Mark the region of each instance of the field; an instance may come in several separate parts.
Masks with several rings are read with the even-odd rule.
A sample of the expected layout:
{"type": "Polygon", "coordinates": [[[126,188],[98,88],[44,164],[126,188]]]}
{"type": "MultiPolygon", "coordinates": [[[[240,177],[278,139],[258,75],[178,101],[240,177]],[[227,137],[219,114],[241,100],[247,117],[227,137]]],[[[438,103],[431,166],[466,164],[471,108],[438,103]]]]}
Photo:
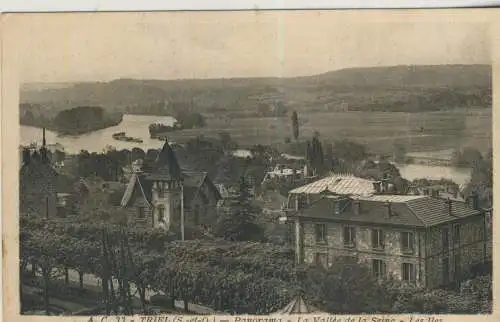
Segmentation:
{"type": "MultiPolygon", "coordinates": [[[[393,112],[321,112],[299,115],[300,129],[300,137],[305,139],[311,137],[315,131],[319,132],[322,139],[327,140],[347,139],[366,144],[374,153],[392,153],[395,143],[404,145],[407,151],[432,151],[457,148],[469,146],[479,149],[483,152],[492,147],[492,130],[491,109],[479,108],[475,109],[459,109],[435,112],[415,113],[393,112]]],[[[223,116],[208,116],[206,128],[179,131],[170,135],[173,140],[181,142],[199,135],[207,137],[216,137],[220,131],[226,131],[242,146],[250,146],[254,144],[260,144],[279,145],[284,144],[286,137],[291,137],[291,122],[288,117],[276,118],[248,118],[230,119],[223,116]]]]}

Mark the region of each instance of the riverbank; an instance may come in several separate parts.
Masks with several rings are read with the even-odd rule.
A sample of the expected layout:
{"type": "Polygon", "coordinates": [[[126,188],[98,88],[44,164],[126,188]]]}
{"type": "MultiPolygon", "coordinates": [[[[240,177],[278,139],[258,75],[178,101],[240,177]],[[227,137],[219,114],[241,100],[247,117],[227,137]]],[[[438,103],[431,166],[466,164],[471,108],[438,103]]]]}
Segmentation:
{"type": "Polygon", "coordinates": [[[44,128],[55,133],[59,136],[75,136],[82,135],[90,133],[119,125],[123,120],[123,115],[119,114],[121,115],[108,118],[98,123],[89,123],[84,126],[86,127],[76,128],[62,128],[50,120],[46,121],[41,121],[27,122],[20,119],[20,126],[28,126],[40,129],[44,128]]]}

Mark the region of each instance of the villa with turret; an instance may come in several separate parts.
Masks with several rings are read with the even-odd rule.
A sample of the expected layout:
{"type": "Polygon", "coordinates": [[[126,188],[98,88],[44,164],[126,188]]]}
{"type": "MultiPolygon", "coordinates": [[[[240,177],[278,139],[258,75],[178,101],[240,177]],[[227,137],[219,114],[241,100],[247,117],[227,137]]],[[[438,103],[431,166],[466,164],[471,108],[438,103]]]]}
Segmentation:
{"type": "Polygon", "coordinates": [[[156,228],[162,228],[183,234],[186,226],[198,226],[208,224],[216,218],[218,202],[221,198],[219,191],[205,172],[182,171],[174,152],[166,141],[154,162],[144,162],[141,166],[137,164],[130,178],[121,202],[121,206],[126,209],[128,224],[132,225],[156,228]]]}

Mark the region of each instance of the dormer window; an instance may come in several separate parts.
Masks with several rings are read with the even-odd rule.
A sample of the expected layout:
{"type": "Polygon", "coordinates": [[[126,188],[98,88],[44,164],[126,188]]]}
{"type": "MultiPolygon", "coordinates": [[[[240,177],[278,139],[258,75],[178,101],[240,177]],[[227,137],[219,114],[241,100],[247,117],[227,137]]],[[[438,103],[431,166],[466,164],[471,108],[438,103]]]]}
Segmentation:
{"type": "Polygon", "coordinates": [[[333,206],[334,210],[334,214],[336,215],[340,214],[341,209],[340,200],[336,200],[335,202],[334,200],[334,204],[333,206]]]}

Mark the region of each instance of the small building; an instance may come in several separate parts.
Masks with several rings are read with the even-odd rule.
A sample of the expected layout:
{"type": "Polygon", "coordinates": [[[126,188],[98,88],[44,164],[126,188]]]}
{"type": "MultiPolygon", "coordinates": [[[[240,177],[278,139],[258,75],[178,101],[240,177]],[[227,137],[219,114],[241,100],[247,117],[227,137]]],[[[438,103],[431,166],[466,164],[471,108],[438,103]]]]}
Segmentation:
{"type": "MultiPolygon", "coordinates": [[[[467,202],[424,196],[365,194],[370,186],[359,182],[353,186],[347,182],[342,189],[340,182],[307,204],[293,203],[284,209],[288,220],[293,222],[293,231],[297,263],[328,266],[337,258],[345,256],[354,258],[361,264],[369,265],[374,275],[384,279],[390,275],[398,279],[431,288],[449,284],[460,279],[476,265],[483,263],[491,258],[491,236],[488,232],[488,222],[492,211],[480,209],[476,197],[470,198],[467,202]]],[[[311,186],[290,192],[318,192],[311,186]]]]}
{"type": "Polygon", "coordinates": [[[304,179],[304,173],[303,169],[298,168],[294,167],[290,167],[282,164],[277,164],[274,168],[267,172],[266,173],[261,184],[265,184],[266,182],[275,181],[288,180],[292,182],[295,181],[304,179]]]}
{"type": "Polygon", "coordinates": [[[141,169],[137,169],[131,176],[121,201],[121,207],[127,211],[128,224],[156,228],[162,228],[176,232],[182,231],[183,225],[192,225],[197,226],[211,223],[215,218],[217,211],[217,203],[221,198],[220,193],[205,172],[182,171],[175,155],[167,141],[154,162],[145,162],[141,169]]]}

